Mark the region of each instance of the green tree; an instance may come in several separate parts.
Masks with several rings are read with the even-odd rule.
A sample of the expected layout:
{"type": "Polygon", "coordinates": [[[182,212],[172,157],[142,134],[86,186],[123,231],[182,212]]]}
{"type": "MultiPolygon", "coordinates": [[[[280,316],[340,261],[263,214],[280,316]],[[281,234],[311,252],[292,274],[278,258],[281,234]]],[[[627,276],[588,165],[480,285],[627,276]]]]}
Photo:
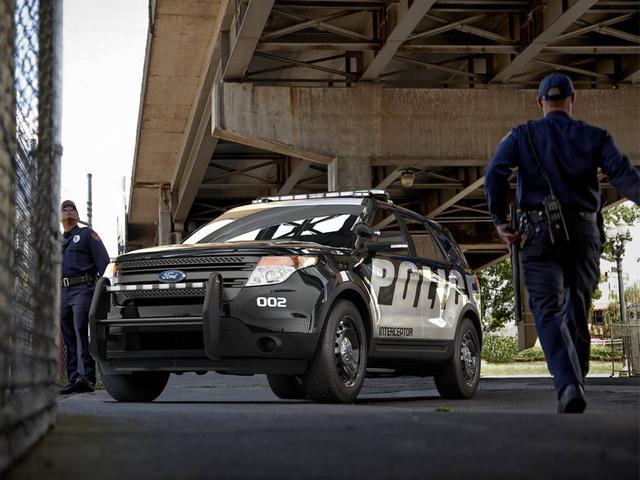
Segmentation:
{"type": "Polygon", "coordinates": [[[479,272],[477,275],[480,283],[481,295],[481,313],[483,325],[483,330],[488,333],[495,331],[503,327],[506,323],[514,318],[514,305],[515,301],[512,278],[511,260],[508,258],[500,262],[479,272]]]}

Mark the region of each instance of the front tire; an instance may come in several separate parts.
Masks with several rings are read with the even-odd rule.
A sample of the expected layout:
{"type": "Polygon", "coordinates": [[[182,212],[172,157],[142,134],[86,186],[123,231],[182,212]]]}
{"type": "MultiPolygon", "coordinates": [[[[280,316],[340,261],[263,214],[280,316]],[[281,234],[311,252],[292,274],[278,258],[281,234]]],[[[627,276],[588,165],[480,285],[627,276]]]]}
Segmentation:
{"type": "Polygon", "coordinates": [[[464,318],[456,335],[453,357],[444,365],[441,371],[433,377],[438,391],[442,397],[450,399],[471,399],[475,393],[479,382],[481,362],[481,347],[477,330],[473,322],[469,318],[464,318]]]}
{"type": "Polygon", "coordinates": [[[362,386],[365,374],[367,359],[367,338],[361,316],[356,306],[349,301],[341,300],[333,306],[327,318],[324,330],[314,357],[302,378],[304,387],[309,398],[315,402],[324,403],[350,403],[355,400],[362,386]]]}
{"type": "Polygon", "coordinates": [[[306,399],[306,394],[300,378],[292,375],[272,374],[268,374],[267,377],[269,385],[273,393],[278,397],[282,399],[306,399]]]}
{"type": "Polygon", "coordinates": [[[170,374],[169,372],[136,372],[129,374],[102,375],[102,380],[106,390],[115,400],[122,402],[150,402],[156,399],[163,391],[167,384],[170,374]]]}

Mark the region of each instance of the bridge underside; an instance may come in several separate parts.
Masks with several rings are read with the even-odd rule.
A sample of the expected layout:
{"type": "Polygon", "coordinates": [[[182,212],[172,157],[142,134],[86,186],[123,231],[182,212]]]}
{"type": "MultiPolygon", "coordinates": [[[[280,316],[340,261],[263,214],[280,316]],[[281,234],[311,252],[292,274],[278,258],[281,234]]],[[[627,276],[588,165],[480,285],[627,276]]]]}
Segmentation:
{"type": "MultiPolygon", "coordinates": [[[[154,2],[129,211],[128,238],[129,248],[171,242],[235,205],[243,204],[259,195],[297,193],[372,187],[388,189],[394,201],[436,219],[452,231],[476,270],[505,256],[491,225],[483,192],[483,170],[498,142],[514,124],[539,116],[532,87],[551,70],[567,71],[579,90],[575,116],[608,129],[626,154],[638,165],[640,161],[639,89],[638,1],[556,0],[547,1],[401,0],[243,0],[161,0],[154,2]],[[414,174],[413,186],[402,186],[401,175],[414,174]]],[[[610,205],[620,200],[602,176],[602,185],[610,205]]]]}

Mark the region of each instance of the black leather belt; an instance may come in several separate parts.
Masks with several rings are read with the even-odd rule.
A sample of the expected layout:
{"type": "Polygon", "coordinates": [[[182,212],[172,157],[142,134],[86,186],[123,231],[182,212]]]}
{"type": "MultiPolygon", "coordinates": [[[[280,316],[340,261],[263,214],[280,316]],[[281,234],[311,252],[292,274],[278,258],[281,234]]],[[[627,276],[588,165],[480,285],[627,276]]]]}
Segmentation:
{"type": "MultiPolygon", "coordinates": [[[[597,212],[566,211],[563,210],[563,215],[566,221],[588,221],[593,223],[597,223],[597,212]]],[[[537,223],[545,220],[545,214],[543,210],[528,210],[526,212],[530,221],[533,223],[537,223]]]]}
{"type": "Polygon", "coordinates": [[[61,285],[63,287],[69,287],[81,284],[82,283],[88,283],[87,281],[87,277],[85,276],[82,276],[78,277],[66,277],[62,278],[61,285]]]}

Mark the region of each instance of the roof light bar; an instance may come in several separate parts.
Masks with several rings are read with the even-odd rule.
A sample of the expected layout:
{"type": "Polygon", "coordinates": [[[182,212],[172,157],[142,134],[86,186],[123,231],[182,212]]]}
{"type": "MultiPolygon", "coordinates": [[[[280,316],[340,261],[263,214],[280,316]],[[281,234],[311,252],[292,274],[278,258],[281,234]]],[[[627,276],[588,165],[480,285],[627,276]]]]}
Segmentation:
{"type": "Polygon", "coordinates": [[[386,201],[390,200],[389,194],[383,190],[358,190],[356,191],[331,192],[307,194],[287,195],[282,196],[260,197],[252,201],[254,204],[280,201],[293,200],[321,199],[328,198],[375,198],[386,201]]]}

